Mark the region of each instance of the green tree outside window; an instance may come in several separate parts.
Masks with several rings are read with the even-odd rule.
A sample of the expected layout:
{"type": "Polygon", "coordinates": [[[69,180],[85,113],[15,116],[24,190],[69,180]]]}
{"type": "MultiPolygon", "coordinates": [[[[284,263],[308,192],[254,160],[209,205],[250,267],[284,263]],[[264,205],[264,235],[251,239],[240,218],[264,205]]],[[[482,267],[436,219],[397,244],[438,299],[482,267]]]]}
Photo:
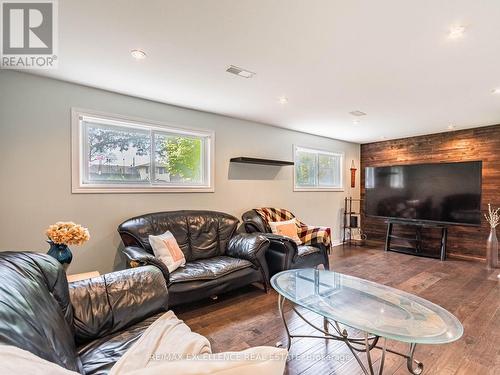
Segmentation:
{"type": "Polygon", "coordinates": [[[201,178],[201,163],[202,141],[201,139],[182,137],[170,137],[165,140],[163,149],[165,157],[163,158],[165,167],[171,176],[175,176],[186,181],[200,182],[201,178]]]}

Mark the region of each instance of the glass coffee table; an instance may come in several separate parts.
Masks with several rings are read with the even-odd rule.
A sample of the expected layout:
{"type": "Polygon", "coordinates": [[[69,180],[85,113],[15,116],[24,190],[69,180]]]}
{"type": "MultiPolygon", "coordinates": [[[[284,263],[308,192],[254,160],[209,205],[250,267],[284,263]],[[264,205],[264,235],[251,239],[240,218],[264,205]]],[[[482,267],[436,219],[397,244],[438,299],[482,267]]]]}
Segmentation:
{"type": "Polygon", "coordinates": [[[383,285],[355,277],[331,271],[311,269],[282,271],[271,278],[271,285],[279,293],[279,308],[288,338],[287,344],[289,349],[293,338],[317,338],[343,341],[349,348],[365,374],[375,374],[370,352],[375,348],[382,351],[378,373],[382,375],[386,351],[406,358],[408,371],[415,375],[422,374],[423,364],[414,359],[416,344],[445,344],[459,339],[463,333],[463,326],[456,317],[438,305],[417,296],[383,285]],[[295,313],[310,326],[318,331],[318,335],[310,335],[292,334],[285,319],[283,307],[286,301],[290,302],[295,313]],[[323,317],[323,327],[312,324],[295,307],[300,306],[323,317]],[[386,348],[387,339],[408,343],[409,347],[408,353],[402,353],[386,348]],[[365,333],[357,337],[351,337],[344,327],[350,327],[365,333]],[[362,363],[359,353],[366,353],[367,367],[362,363]]]}

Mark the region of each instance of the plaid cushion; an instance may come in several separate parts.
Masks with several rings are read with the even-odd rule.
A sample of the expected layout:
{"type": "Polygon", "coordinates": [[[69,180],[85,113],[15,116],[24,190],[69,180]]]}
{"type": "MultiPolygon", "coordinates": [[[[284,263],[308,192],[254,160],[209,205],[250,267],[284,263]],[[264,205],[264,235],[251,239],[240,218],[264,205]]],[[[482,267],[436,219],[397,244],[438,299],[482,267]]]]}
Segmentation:
{"type": "Polygon", "coordinates": [[[327,227],[309,226],[296,219],[294,215],[289,211],[285,209],[273,208],[259,208],[255,210],[264,221],[268,223],[271,222],[287,221],[295,218],[297,222],[298,230],[298,235],[303,245],[309,245],[322,244],[330,250],[331,244],[331,228],[327,227]]]}

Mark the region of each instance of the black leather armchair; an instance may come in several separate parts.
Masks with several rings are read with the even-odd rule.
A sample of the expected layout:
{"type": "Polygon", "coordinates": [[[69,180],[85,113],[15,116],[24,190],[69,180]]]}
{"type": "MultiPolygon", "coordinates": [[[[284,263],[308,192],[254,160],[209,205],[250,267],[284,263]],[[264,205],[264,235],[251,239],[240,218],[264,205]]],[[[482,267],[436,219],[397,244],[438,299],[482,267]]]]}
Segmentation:
{"type": "Polygon", "coordinates": [[[328,256],[329,250],[324,244],[306,245],[297,245],[291,238],[273,234],[269,226],[254,209],[243,213],[242,218],[243,222],[238,232],[255,233],[260,233],[270,240],[269,248],[266,254],[266,258],[270,275],[271,276],[278,272],[285,270],[313,267],[323,264],[325,269],[329,270],[329,260],[328,256]]]}
{"type": "Polygon", "coordinates": [[[2,280],[0,287],[0,344],[12,345],[28,351],[44,359],[57,364],[67,369],[85,374],[107,374],[113,365],[157,318],[167,310],[168,292],[164,278],[159,270],[152,266],[115,272],[101,276],[68,284],[64,270],[56,260],[46,254],[13,252],[1,252],[0,257],[0,273],[2,280]]]}
{"type": "Polygon", "coordinates": [[[227,214],[211,211],[177,211],[152,213],[132,218],[119,225],[118,230],[125,246],[123,252],[127,258],[127,266],[154,265],[161,269],[167,282],[169,293],[169,305],[172,306],[206,298],[256,282],[261,282],[267,292],[269,276],[265,255],[270,240],[259,234],[236,234],[239,219],[227,214]],[[186,258],[186,265],[170,273],[165,265],[154,257],[148,236],[162,234],[168,230],[173,234],[186,258]]]}

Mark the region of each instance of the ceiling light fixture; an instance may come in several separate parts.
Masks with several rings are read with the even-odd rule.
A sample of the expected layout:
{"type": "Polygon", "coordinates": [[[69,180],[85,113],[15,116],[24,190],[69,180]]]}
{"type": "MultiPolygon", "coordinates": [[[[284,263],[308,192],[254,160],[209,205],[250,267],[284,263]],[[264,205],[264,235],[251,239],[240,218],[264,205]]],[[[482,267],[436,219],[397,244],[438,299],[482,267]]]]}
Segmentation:
{"type": "Polygon", "coordinates": [[[451,131],[451,130],[455,130],[456,127],[454,125],[450,125],[446,128],[451,131]]]}
{"type": "Polygon", "coordinates": [[[130,52],[133,58],[138,59],[136,60],[141,60],[146,58],[146,53],[143,51],[138,49],[134,49],[130,51],[130,52]]]}
{"type": "Polygon", "coordinates": [[[357,125],[358,124],[360,123],[360,120],[356,119],[353,119],[353,124],[357,125]]]}
{"type": "Polygon", "coordinates": [[[459,39],[463,37],[465,32],[465,27],[461,25],[454,25],[456,26],[452,26],[449,31],[448,36],[451,39],[459,39]]]}
{"type": "Polygon", "coordinates": [[[282,96],[278,98],[279,103],[285,105],[283,104],[288,104],[288,100],[289,101],[287,97],[283,96],[282,96]]]}
{"type": "Polygon", "coordinates": [[[492,94],[500,94],[500,88],[496,88],[492,90],[492,94]]]}
{"type": "Polygon", "coordinates": [[[226,69],[226,72],[237,75],[244,78],[251,78],[257,73],[252,72],[248,70],[231,65],[226,69]]]}
{"type": "Polygon", "coordinates": [[[351,115],[356,116],[363,116],[367,115],[366,113],[359,110],[356,110],[349,112],[351,115]]]}

